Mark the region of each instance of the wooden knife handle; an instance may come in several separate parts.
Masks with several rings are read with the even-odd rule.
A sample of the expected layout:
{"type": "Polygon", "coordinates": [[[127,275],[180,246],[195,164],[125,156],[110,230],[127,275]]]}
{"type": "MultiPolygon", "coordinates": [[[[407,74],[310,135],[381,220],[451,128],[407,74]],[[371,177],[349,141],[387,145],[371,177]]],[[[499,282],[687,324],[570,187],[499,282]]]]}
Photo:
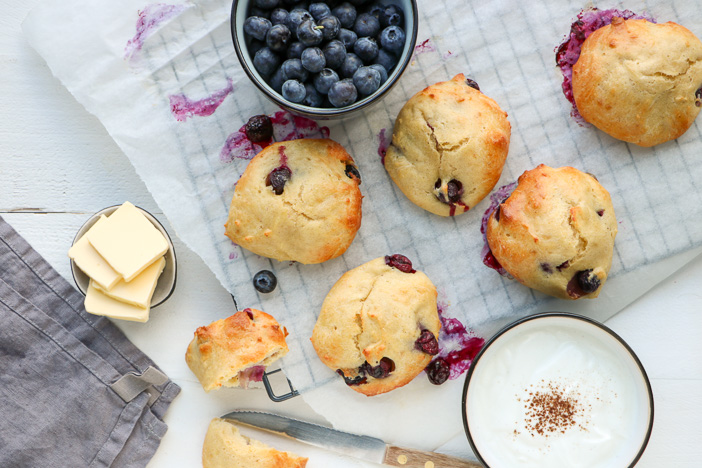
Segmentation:
{"type": "Polygon", "coordinates": [[[388,444],[383,464],[393,466],[409,468],[482,468],[481,464],[437,453],[402,448],[389,445],[388,444]]]}

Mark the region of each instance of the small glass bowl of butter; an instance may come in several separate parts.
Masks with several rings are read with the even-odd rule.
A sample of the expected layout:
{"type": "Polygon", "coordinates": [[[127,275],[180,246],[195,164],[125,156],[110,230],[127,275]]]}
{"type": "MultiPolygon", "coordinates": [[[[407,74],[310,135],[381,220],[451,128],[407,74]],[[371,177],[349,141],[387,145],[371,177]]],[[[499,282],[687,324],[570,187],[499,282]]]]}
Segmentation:
{"type": "Polygon", "coordinates": [[[169,234],[159,221],[147,211],[126,202],[122,204],[108,207],[92,215],[78,231],[69,252],[72,273],[76,286],[86,298],[86,310],[93,314],[133,321],[147,322],[150,309],[165,302],[175,290],[177,274],[177,264],[175,250],[169,234]],[[129,243],[120,247],[126,237],[134,237],[134,249],[129,249],[129,243]],[[108,219],[114,224],[119,216],[120,226],[109,226],[108,219]],[[116,217],[110,217],[117,212],[116,217]]]}

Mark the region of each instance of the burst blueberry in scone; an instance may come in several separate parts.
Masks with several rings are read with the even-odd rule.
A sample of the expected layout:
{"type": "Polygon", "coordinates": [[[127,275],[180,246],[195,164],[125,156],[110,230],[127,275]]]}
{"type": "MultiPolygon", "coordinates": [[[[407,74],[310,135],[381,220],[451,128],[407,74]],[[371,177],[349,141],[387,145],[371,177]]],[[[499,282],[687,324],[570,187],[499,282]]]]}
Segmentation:
{"type": "Polygon", "coordinates": [[[349,387],[358,392],[370,396],[385,393],[407,384],[423,370],[439,350],[437,339],[441,326],[436,305],[437,291],[429,278],[423,273],[414,269],[410,260],[400,254],[375,259],[345,273],[332,288],[325,299],[311,338],[312,343],[321,361],[341,376],[349,387]]]}
{"type": "Polygon", "coordinates": [[[249,382],[261,380],[266,367],[282,357],[289,351],[285,339],[288,332],[270,315],[257,309],[247,308],[225,319],[218,320],[206,326],[200,327],[195,331],[193,339],[189,345],[185,356],[187,365],[197,377],[205,391],[226,387],[247,387],[249,382]]]}
{"type": "Polygon", "coordinates": [[[496,207],[487,220],[486,237],[489,248],[498,265],[516,280],[528,287],[562,299],[594,298],[598,296],[610,270],[617,227],[616,218],[609,193],[600,184],[594,176],[571,167],[551,168],[543,164],[519,177],[518,184],[512,193],[496,207]]]}
{"type": "Polygon", "coordinates": [[[235,425],[223,419],[215,418],[210,422],[203,445],[202,460],[203,468],[305,468],[308,459],[291,453],[277,450],[259,441],[242,435],[235,425]]]}
{"type": "Polygon", "coordinates": [[[434,84],[417,93],[404,105],[395,122],[391,144],[388,148],[384,160],[385,168],[392,179],[408,199],[418,206],[432,213],[443,216],[452,216],[466,212],[486,196],[498,181],[508,152],[511,130],[506,114],[495,101],[482,93],[475,82],[460,73],[451,80],[434,84]]]}
{"type": "Polygon", "coordinates": [[[578,58],[572,69],[572,95],[578,111],[585,120],[614,138],[646,147],[653,146],[680,137],[691,126],[700,110],[702,102],[702,43],[689,29],[672,22],[658,24],[643,18],[624,19],[613,15],[610,23],[589,34],[582,44],[578,58]]]}
{"type": "Polygon", "coordinates": [[[271,144],[252,159],[236,185],[226,225],[226,235],[238,245],[258,255],[282,261],[295,261],[306,264],[320,263],[343,254],[352,242],[361,223],[361,209],[360,174],[353,159],[340,144],[328,139],[300,139],[271,144]]]}

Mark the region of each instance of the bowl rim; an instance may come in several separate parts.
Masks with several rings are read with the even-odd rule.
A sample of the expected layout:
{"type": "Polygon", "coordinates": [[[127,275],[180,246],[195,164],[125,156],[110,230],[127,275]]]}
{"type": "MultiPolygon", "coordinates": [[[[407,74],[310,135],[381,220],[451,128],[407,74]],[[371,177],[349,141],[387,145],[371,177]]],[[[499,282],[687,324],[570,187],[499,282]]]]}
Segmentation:
{"type": "Polygon", "coordinates": [[[628,468],[632,468],[637,464],[644,452],[651,437],[654,419],[654,399],[651,384],[643,365],[634,351],[622,338],[607,326],[589,317],[569,312],[552,311],[533,314],[516,320],[506,325],[497,332],[486,342],[473,361],[465,379],[461,402],[461,411],[464,429],[473,453],[486,468],[490,468],[481,455],[473,440],[468,423],[467,412],[467,400],[469,383],[480,359],[492,344],[510,330],[529,321],[553,317],[573,319],[585,322],[604,331],[612,337],[622,345],[634,361],[639,370],[645,384],[649,407],[649,417],[648,426],[640,448],[628,468]]]}
{"type": "Polygon", "coordinates": [[[236,25],[236,13],[239,6],[248,7],[251,1],[243,0],[233,0],[230,15],[230,32],[237,57],[241,66],[249,79],[266,97],[277,105],[295,113],[309,117],[327,119],[340,118],[364,109],[380,101],[397,83],[411,61],[417,41],[419,17],[417,0],[407,0],[411,7],[413,20],[411,33],[406,36],[410,44],[407,55],[399,57],[399,61],[391,73],[395,75],[385,82],[378,91],[348,106],[340,108],[318,108],[306,106],[284,100],[280,95],[270,88],[267,83],[262,83],[248,64],[244,56],[249,50],[245,50],[245,41],[239,41],[236,25]]]}
{"type": "MultiPolygon", "coordinates": [[[[150,305],[150,310],[164,303],[171,297],[175,290],[177,282],[178,271],[176,250],[169,233],[160,221],[148,211],[137,205],[135,205],[147,218],[151,222],[157,224],[156,228],[165,235],[169,248],[165,256],[170,252],[173,257],[173,279],[168,292],[163,298],[157,302],[150,305]]],[[[102,209],[90,216],[81,226],[77,231],[71,244],[72,247],[80,237],[91,227],[96,223],[98,218],[103,214],[116,211],[121,205],[110,205],[102,209]]],[[[80,293],[84,296],[88,293],[82,285],[77,276],[77,271],[80,270],[73,259],[69,259],[71,267],[71,272],[75,285],[80,293]]]]}

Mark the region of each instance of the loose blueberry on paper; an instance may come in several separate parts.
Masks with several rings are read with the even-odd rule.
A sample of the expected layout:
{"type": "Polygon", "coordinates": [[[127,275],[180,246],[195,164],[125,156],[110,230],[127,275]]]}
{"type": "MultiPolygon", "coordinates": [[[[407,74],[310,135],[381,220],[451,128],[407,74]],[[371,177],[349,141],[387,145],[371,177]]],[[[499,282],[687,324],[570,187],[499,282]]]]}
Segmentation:
{"type": "Polygon", "coordinates": [[[276,288],[277,284],[277,278],[271,271],[267,270],[262,270],[255,274],[253,278],[253,283],[256,290],[262,293],[270,293],[276,288]]]}
{"type": "Polygon", "coordinates": [[[395,68],[406,41],[406,34],[402,27],[404,14],[400,7],[362,0],[341,3],[331,0],[325,0],[309,4],[274,0],[253,0],[243,27],[247,45],[256,69],[276,92],[281,93],[286,100],[312,107],[345,107],[376,92],[388,78],[388,74],[395,68]]]}

